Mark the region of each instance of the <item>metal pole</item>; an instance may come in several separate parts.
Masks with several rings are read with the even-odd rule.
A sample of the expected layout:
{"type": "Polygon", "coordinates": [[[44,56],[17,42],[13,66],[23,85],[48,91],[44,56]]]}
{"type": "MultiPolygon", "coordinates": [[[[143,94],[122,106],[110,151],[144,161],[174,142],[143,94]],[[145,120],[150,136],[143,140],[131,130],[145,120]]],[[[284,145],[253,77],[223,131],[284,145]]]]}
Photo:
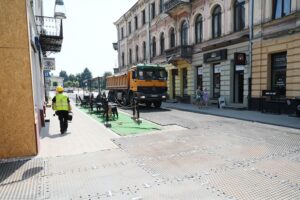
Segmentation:
{"type": "Polygon", "coordinates": [[[253,39],[253,30],[254,12],[254,0],[250,0],[250,30],[249,51],[249,67],[250,73],[249,71],[248,86],[248,109],[251,109],[252,105],[251,107],[252,89],[252,57],[253,59],[252,53],[253,45],[252,47],[253,39]]]}

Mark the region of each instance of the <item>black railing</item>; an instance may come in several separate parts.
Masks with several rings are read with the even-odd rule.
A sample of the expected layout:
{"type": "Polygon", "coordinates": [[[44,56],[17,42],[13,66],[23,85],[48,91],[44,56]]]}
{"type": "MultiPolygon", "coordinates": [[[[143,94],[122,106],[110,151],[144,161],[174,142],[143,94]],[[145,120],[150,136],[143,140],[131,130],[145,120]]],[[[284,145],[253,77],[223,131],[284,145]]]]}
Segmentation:
{"type": "Polygon", "coordinates": [[[43,53],[44,55],[48,52],[60,52],[61,50],[62,43],[63,37],[63,29],[62,20],[51,17],[40,16],[36,16],[36,24],[38,32],[40,36],[40,42],[43,53]]]}
{"type": "Polygon", "coordinates": [[[169,49],[165,51],[166,57],[167,60],[172,57],[177,58],[190,59],[192,58],[193,50],[193,46],[188,45],[185,45],[177,47],[170,49],[169,49]]]}
{"type": "Polygon", "coordinates": [[[169,1],[164,4],[164,8],[166,9],[163,9],[167,12],[171,10],[179,5],[184,4],[189,4],[190,2],[190,0],[171,0],[169,1]]]}

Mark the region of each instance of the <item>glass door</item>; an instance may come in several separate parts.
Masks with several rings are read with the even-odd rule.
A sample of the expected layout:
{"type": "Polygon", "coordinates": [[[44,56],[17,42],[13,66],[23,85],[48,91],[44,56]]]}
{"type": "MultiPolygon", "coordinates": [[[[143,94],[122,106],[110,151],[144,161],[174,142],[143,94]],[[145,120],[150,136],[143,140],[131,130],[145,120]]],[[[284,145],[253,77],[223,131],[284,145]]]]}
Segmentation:
{"type": "Polygon", "coordinates": [[[218,98],[220,97],[220,93],[221,85],[220,87],[221,79],[221,65],[219,64],[214,64],[213,67],[213,98],[218,98]]]}

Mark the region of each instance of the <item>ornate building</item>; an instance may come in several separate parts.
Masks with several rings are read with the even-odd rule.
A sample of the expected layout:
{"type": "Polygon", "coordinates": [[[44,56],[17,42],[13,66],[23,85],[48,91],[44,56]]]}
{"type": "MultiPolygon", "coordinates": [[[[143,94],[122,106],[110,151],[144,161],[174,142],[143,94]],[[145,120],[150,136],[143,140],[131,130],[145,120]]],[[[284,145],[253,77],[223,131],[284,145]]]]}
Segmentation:
{"type": "MultiPolygon", "coordinates": [[[[250,106],[255,110],[255,105],[259,105],[262,89],[272,89],[272,85],[266,83],[268,53],[264,45],[271,45],[281,43],[277,38],[274,42],[272,38],[276,37],[288,39],[294,46],[291,51],[293,56],[298,55],[299,51],[295,42],[300,38],[297,34],[299,5],[293,0],[284,1],[278,0],[254,1],[254,34],[252,34],[250,0],[171,0],[167,1],[157,0],[140,0],[115,23],[118,31],[118,39],[119,71],[126,71],[128,67],[139,62],[159,63],[165,66],[168,72],[168,88],[169,98],[181,101],[191,102],[195,96],[195,90],[199,87],[208,89],[211,103],[216,102],[219,97],[224,97],[227,106],[231,107],[246,108],[250,106]],[[253,41],[253,70],[251,66],[252,60],[250,55],[253,41]],[[259,59],[264,55],[263,64],[259,59]],[[280,32],[279,36],[276,32],[280,32]],[[253,40],[250,36],[254,36],[253,40]]],[[[286,94],[290,98],[300,95],[296,78],[286,79],[289,84],[286,94]]],[[[298,74],[297,60],[291,60],[295,63],[290,69],[298,74]]],[[[279,52],[289,52],[287,44],[280,50],[275,46],[279,52]]]]}

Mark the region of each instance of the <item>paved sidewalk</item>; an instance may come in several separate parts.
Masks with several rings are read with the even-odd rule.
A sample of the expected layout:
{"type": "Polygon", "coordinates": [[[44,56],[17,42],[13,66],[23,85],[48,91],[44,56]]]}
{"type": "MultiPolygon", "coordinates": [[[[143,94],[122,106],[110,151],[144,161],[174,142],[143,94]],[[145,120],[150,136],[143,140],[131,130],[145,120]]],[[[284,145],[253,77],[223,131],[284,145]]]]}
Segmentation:
{"type": "Polygon", "coordinates": [[[221,109],[216,108],[218,107],[211,106],[204,108],[200,108],[200,109],[196,106],[192,104],[174,103],[168,103],[164,102],[162,106],[166,108],[178,109],[179,110],[194,112],[199,113],[213,115],[226,117],[243,120],[263,123],[268,124],[275,125],[292,128],[300,129],[300,118],[287,116],[288,115],[279,115],[273,114],[263,113],[256,111],[241,110],[221,109]]]}
{"type": "Polygon", "coordinates": [[[49,157],[58,156],[73,155],[104,150],[109,149],[113,149],[118,148],[110,139],[120,137],[109,129],[108,129],[103,125],[99,123],[86,114],[80,111],[73,104],[73,121],[69,125],[67,133],[63,135],[60,134],[59,121],[57,116],[53,116],[54,112],[51,108],[47,108],[47,116],[50,120],[50,122],[46,123],[46,127],[42,129],[42,132],[40,136],[40,152],[37,157],[49,157]]]}

